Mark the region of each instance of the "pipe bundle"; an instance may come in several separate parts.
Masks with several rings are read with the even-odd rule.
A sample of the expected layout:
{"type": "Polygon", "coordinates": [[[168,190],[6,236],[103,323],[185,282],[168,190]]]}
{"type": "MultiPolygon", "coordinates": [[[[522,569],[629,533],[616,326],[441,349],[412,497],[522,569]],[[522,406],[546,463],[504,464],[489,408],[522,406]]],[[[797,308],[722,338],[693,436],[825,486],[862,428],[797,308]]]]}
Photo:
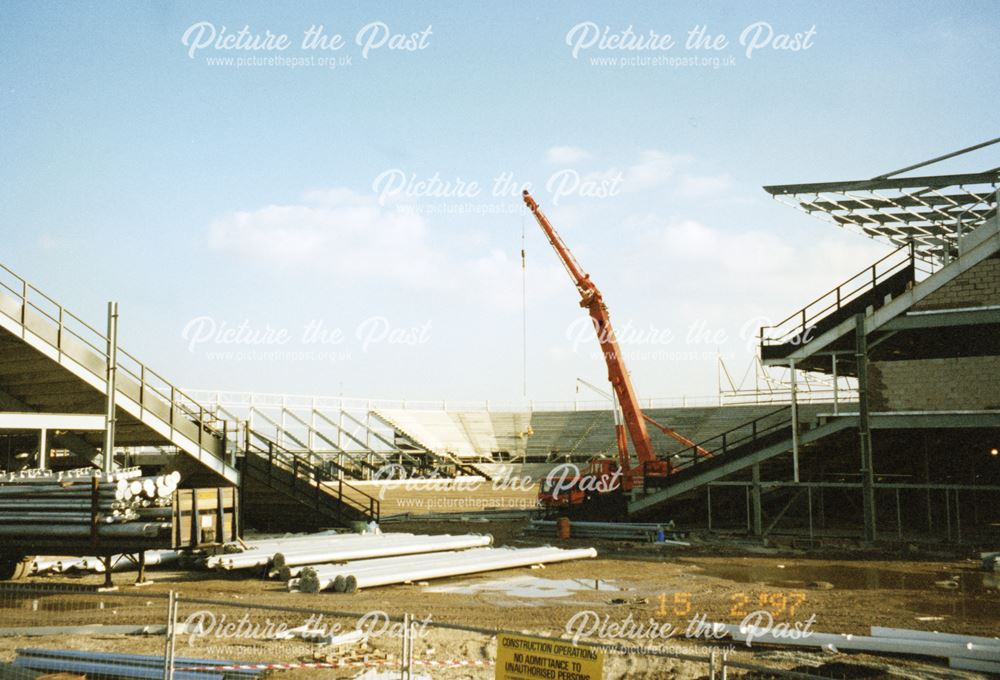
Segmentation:
{"type": "Polygon", "coordinates": [[[538,548],[483,548],[348,562],[340,565],[319,565],[303,568],[298,577],[289,580],[289,589],[312,593],[328,590],[351,593],[363,588],[463,575],[549,563],[597,557],[594,548],[568,550],[545,546],[538,548]]]}
{"type": "Polygon", "coordinates": [[[339,534],[296,537],[263,543],[243,553],[215,555],[206,559],[205,565],[210,568],[233,570],[249,568],[269,567],[271,573],[287,581],[292,576],[292,570],[305,565],[399,555],[407,555],[485,546],[492,544],[492,536],[475,534],[461,535],[417,535],[405,533],[390,533],[386,534],[339,534]]]}
{"type": "Polygon", "coordinates": [[[76,538],[90,536],[92,523],[97,525],[98,536],[133,537],[156,537],[171,530],[170,520],[173,497],[180,479],[179,473],[144,478],[139,468],[108,473],[91,469],[58,472],[31,470],[0,475],[0,536],[11,538],[56,537],[76,538]]]}

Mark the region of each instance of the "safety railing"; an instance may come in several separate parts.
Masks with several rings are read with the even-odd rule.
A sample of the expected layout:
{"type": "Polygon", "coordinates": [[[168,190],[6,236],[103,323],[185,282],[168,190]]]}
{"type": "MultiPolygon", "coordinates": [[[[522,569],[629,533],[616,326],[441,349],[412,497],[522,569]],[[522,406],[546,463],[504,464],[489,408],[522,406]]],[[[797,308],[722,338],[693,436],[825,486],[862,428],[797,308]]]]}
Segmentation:
{"type": "MultiPolygon", "coordinates": [[[[60,358],[67,357],[100,379],[106,381],[109,362],[108,337],[4,265],[0,263],[0,312],[17,322],[22,328],[39,338],[59,353],[60,358]]],[[[200,448],[219,458],[224,458],[227,429],[225,422],[199,404],[189,395],[119,346],[116,353],[116,391],[131,399],[139,405],[140,415],[147,413],[168,424],[171,435],[177,432],[196,442],[200,448]]]]}
{"type": "Polygon", "coordinates": [[[901,275],[911,283],[916,283],[918,274],[926,275],[932,272],[932,264],[916,257],[915,245],[911,242],[884,256],[868,267],[773,326],[762,327],[760,333],[761,346],[793,344],[806,344],[810,339],[810,332],[823,319],[844,308],[895,276],[901,275]]]}
{"type": "MultiPolygon", "coordinates": [[[[671,455],[671,465],[673,474],[704,464],[737,451],[756,450],[754,445],[771,443],[779,432],[790,428],[792,421],[792,412],[791,405],[786,405],[743,423],[671,455]]],[[[647,475],[647,481],[656,478],[647,475]]]]}
{"type": "MultiPolygon", "coordinates": [[[[365,412],[382,409],[403,410],[463,411],[511,412],[612,410],[611,401],[606,399],[544,400],[450,400],[434,400],[346,397],[290,394],[229,392],[197,389],[186,390],[204,404],[220,404],[231,409],[312,409],[327,411],[365,412]]],[[[640,404],[643,409],[693,407],[710,407],[722,405],[718,395],[685,396],[640,398],[640,404]]]]}
{"type": "Polygon", "coordinates": [[[377,498],[333,475],[326,469],[310,462],[306,457],[287,450],[268,438],[245,426],[244,431],[245,457],[254,456],[267,462],[268,477],[275,484],[281,484],[280,478],[271,474],[272,470],[282,471],[291,476],[292,484],[284,485],[301,501],[311,501],[315,507],[329,506],[329,501],[335,501],[334,512],[343,519],[341,508],[345,506],[377,522],[380,517],[380,502],[377,498]],[[302,492],[307,489],[310,496],[302,492]]]}

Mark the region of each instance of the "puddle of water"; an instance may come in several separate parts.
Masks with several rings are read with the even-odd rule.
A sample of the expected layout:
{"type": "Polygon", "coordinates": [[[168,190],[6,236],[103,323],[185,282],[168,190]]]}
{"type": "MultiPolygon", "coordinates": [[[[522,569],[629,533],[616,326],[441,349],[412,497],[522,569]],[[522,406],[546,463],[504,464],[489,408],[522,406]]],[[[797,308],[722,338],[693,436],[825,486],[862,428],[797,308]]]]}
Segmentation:
{"type": "Polygon", "coordinates": [[[518,576],[486,581],[471,581],[425,588],[425,592],[463,594],[467,595],[486,592],[497,593],[511,597],[524,598],[550,598],[567,597],[579,591],[604,592],[619,592],[622,588],[608,581],[589,579],[550,579],[532,576],[518,576]]]}

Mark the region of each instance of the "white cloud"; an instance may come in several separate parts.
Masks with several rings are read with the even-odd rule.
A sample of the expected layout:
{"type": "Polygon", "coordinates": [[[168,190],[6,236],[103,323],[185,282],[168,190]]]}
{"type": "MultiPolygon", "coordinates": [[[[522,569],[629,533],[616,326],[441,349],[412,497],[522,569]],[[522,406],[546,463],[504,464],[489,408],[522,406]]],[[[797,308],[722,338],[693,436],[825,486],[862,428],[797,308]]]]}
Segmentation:
{"type": "Polygon", "coordinates": [[[623,188],[629,191],[641,191],[663,185],[675,177],[679,170],[693,160],[690,156],[680,154],[676,155],[657,150],[646,150],[641,152],[638,162],[628,167],[625,173],[625,180],[623,188]]]}
{"type": "Polygon", "coordinates": [[[545,155],[546,161],[552,164],[561,165],[572,165],[590,159],[592,155],[587,151],[579,147],[571,146],[555,146],[546,150],[545,155]]]}
{"type": "Polygon", "coordinates": [[[57,237],[47,234],[43,234],[38,237],[37,242],[39,248],[44,251],[51,252],[63,249],[67,245],[67,241],[61,237],[57,237]]]}
{"type": "Polygon", "coordinates": [[[435,257],[427,243],[427,226],[422,217],[402,209],[388,209],[378,206],[373,198],[359,195],[345,189],[307,192],[300,203],[288,205],[271,205],[254,210],[234,212],[214,220],[209,227],[209,242],[214,248],[268,265],[286,268],[299,267],[318,268],[347,276],[398,275],[417,280],[435,270],[435,257]]]}
{"type": "Polygon", "coordinates": [[[732,188],[732,180],[727,174],[715,175],[690,175],[686,174],[680,177],[678,192],[682,195],[689,198],[699,198],[721,194],[732,188]]]}
{"type": "MultiPolygon", "coordinates": [[[[263,267],[319,272],[350,279],[385,282],[392,286],[444,292],[488,306],[493,304],[503,310],[521,309],[521,263],[515,241],[507,251],[492,244],[494,240],[486,231],[466,230],[456,237],[449,228],[415,212],[406,205],[380,206],[374,196],[367,196],[342,188],[306,191],[300,202],[229,213],[209,223],[208,242],[213,248],[263,267]],[[431,233],[436,226],[442,232],[441,245],[436,245],[431,233]]],[[[565,275],[555,260],[535,263],[528,269],[528,286],[535,296],[543,299],[559,288],[565,275]]]]}
{"type": "Polygon", "coordinates": [[[711,313],[719,318],[738,319],[762,311],[778,320],[831,289],[887,252],[885,245],[846,234],[835,234],[816,240],[787,239],[770,232],[756,229],[718,229],[690,219],[656,225],[656,218],[646,218],[644,234],[635,244],[636,256],[649,261],[648,267],[637,266],[637,271],[669,272],[670,289],[678,294],[676,301],[695,313],[711,313]]]}

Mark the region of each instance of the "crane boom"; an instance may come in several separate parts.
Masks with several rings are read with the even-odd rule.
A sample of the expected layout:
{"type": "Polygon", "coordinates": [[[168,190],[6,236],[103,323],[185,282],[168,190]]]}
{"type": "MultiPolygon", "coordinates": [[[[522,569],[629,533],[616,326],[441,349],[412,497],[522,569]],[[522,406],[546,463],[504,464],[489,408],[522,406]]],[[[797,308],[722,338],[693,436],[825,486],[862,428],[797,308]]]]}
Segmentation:
{"type": "MultiPolygon", "coordinates": [[[[608,311],[598,288],[582,268],[528,191],[523,190],[524,200],[570,275],[581,297],[580,306],[587,309],[593,322],[607,367],[609,381],[618,399],[626,428],[640,467],[657,459],[639,402],[626,367],[610,320],[608,311]]],[[[627,450],[623,451],[619,441],[619,449],[623,471],[627,473],[633,470],[627,450]]]]}

